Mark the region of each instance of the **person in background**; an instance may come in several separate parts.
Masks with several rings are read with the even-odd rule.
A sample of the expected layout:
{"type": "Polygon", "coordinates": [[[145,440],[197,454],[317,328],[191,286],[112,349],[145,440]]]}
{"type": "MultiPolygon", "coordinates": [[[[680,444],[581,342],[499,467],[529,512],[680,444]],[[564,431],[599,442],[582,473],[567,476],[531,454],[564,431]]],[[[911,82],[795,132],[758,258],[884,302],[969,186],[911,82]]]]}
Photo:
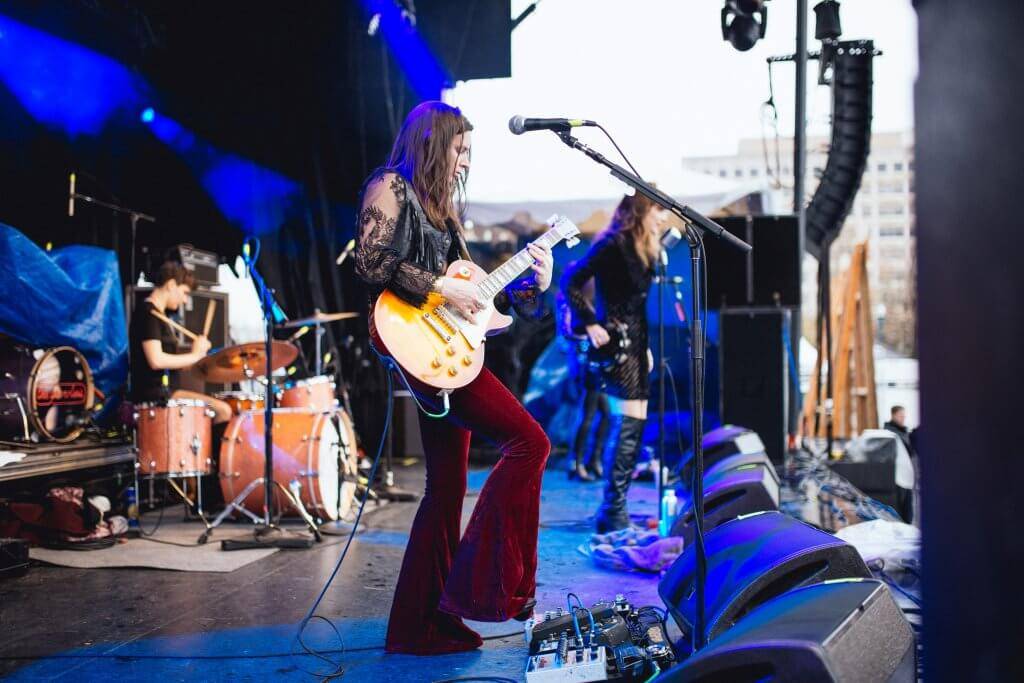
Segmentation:
{"type": "Polygon", "coordinates": [[[900,405],[893,405],[890,411],[890,420],[883,425],[884,429],[895,434],[905,447],[910,458],[914,473],[914,488],[909,491],[899,486],[898,491],[897,510],[907,523],[914,522],[916,506],[914,502],[917,486],[918,459],[914,444],[915,439],[906,426],[906,412],[904,407],[900,405]]]}
{"type": "Polygon", "coordinates": [[[603,445],[604,498],[596,516],[596,529],[599,534],[631,527],[627,506],[627,496],[638,454],[641,448],[646,417],[652,361],[648,347],[647,295],[654,276],[654,264],[660,249],[659,239],[667,212],[639,193],[621,200],[606,231],[600,235],[587,253],[569,269],[564,277],[565,289],[574,318],[584,329],[593,346],[598,349],[610,343],[620,344],[619,359],[607,366],[603,377],[610,410],[608,434],[603,445]],[[595,284],[595,306],[585,294],[584,287],[591,278],[595,284]],[[622,331],[628,339],[612,339],[609,327],[622,331]]]}
{"type": "Polygon", "coordinates": [[[563,275],[557,298],[558,331],[567,347],[568,365],[570,372],[569,384],[570,394],[567,398],[574,404],[581,404],[581,410],[571,438],[567,457],[568,475],[570,479],[590,483],[603,479],[604,473],[600,449],[606,437],[608,428],[609,402],[603,391],[602,371],[589,361],[588,353],[591,342],[586,336],[573,331],[572,316],[565,293],[569,284],[563,275]]]}
{"type": "Polygon", "coordinates": [[[155,311],[164,315],[185,305],[195,283],[193,274],[178,261],[166,261],[161,265],[153,279],[155,287],[148,297],[134,310],[129,331],[130,355],[130,398],[135,403],[164,401],[168,399],[192,399],[204,401],[215,413],[214,423],[228,422],[232,414],[230,406],[225,402],[205,394],[181,389],[179,380],[180,372],[189,368],[207,355],[212,343],[204,336],[199,336],[193,343],[190,352],[177,353],[177,340],[171,327],[151,312],[155,311]]]}

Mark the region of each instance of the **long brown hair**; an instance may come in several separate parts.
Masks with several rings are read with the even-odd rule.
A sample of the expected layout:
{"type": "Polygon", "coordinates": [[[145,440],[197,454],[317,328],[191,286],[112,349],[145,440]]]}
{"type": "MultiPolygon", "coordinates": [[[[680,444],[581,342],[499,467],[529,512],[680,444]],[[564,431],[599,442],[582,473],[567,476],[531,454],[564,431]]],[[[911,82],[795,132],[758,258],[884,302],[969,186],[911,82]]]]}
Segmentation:
{"type": "Polygon", "coordinates": [[[407,116],[395,141],[387,166],[410,181],[429,221],[437,228],[444,228],[449,219],[461,226],[460,213],[465,201],[465,177],[460,176],[454,183],[451,177],[448,159],[448,152],[454,138],[473,129],[472,125],[459,109],[439,101],[426,101],[415,107],[407,116]]]}
{"type": "Polygon", "coordinates": [[[659,249],[659,236],[644,227],[643,221],[650,209],[654,206],[654,202],[638,192],[631,196],[626,194],[617,207],[610,223],[604,234],[620,236],[628,241],[634,248],[641,262],[649,268],[657,256],[659,249]]]}

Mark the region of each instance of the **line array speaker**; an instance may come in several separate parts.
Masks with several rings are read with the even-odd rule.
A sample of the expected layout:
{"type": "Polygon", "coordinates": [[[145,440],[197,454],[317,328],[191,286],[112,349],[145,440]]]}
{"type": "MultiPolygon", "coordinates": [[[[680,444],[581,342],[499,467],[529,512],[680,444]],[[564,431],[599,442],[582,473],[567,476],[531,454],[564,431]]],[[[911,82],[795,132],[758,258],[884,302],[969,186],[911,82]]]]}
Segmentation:
{"type": "Polygon", "coordinates": [[[806,250],[819,259],[824,250],[838,235],[860,186],[870,150],[872,115],[872,99],[874,46],[872,41],[843,41],[838,43],[835,54],[832,89],[832,128],[830,148],[825,168],[819,184],[806,210],[806,250]]]}

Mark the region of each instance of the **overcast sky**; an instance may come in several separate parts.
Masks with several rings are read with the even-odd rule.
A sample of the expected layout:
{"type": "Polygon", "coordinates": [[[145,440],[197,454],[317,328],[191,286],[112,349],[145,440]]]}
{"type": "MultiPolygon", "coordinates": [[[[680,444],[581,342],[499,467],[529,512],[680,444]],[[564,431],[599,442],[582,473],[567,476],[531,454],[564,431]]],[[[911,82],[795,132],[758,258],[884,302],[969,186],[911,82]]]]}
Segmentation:
{"type": "MultiPolygon", "coordinates": [[[[719,26],[722,0],[544,0],[512,35],[512,78],[462,82],[446,98],[463,109],[474,125],[470,201],[497,201],[615,196],[622,188],[600,168],[544,131],[513,136],[506,126],[511,115],[583,117],[601,122],[616,138],[642,175],[679,194],[717,189],[719,180],[680,172],[680,159],[685,156],[735,153],[738,139],[762,135],[761,104],[769,97],[766,57],[794,52],[796,0],[769,0],[767,35],[750,51],[741,53],[722,40],[719,26]]],[[[872,39],[885,54],[875,60],[874,131],[892,131],[912,129],[912,89],[917,70],[916,19],[909,0],[842,0],[843,39],[872,39]]],[[[794,65],[781,63],[774,68],[775,97],[783,136],[793,134],[794,65]]],[[[816,85],[816,63],[810,63],[809,131],[828,134],[828,89],[816,85]]],[[[596,129],[584,129],[578,137],[612,157],[614,151],[596,129]]],[[[512,0],[513,16],[530,4],[529,0],[512,0]]],[[[809,11],[810,47],[815,50],[813,11],[809,11]]]]}

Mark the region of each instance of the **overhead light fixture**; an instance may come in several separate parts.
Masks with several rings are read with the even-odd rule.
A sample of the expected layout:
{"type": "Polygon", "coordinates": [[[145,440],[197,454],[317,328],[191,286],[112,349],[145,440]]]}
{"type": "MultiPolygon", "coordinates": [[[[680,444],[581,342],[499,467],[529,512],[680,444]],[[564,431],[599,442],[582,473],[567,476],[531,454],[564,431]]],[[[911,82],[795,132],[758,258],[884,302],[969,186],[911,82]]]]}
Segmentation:
{"type": "Polygon", "coordinates": [[[840,4],[835,0],[823,0],[814,6],[815,18],[815,38],[821,41],[821,50],[819,62],[818,84],[823,85],[831,85],[838,40],[842,33],[840,18],[840,4]]]}
{"type": "Polygon", "coordinates": [[[721,13],[721,24],[723,39],[731,43],[736,50],[746,51],[752,48],[758,40],[764,37],[766,31],[767,11],[765,5],[765,0],[726,0],[721,13]]]}
{"type": "Polygon", "coordinates": [[[820,40],[836,40],[841,36],[842,32],[840,18],[840,4],[835,0],[823,0],[814,7],[815,17],[815,39],[820,40]]]}

